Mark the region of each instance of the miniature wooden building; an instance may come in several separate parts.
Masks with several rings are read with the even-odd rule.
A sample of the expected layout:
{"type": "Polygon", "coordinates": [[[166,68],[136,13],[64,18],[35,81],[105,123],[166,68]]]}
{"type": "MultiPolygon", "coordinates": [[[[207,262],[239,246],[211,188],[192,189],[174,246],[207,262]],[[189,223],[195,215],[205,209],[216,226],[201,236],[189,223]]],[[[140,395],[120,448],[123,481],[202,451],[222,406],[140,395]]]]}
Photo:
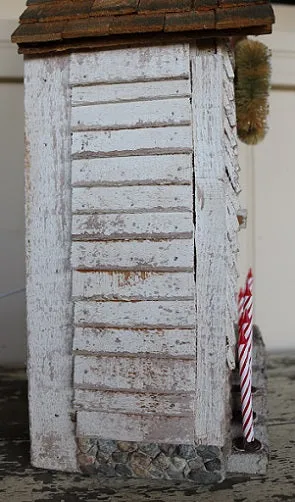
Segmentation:
{"type": "Polygon", "coordinates": [[[234,323],[236,316],[238,173],[233,64],[229,41],[232,35],[269,33],[274,18],[268,1],[162,0],[28,0],[28,5],[12,38],[25,56],[26,169],[28,363],[32,461],[34,466],[69,471],[89,471],[111,476],[181,479],[204,482],[217,481],[224,477],[230,444],[230,372],[234,366],[234,323]]]}

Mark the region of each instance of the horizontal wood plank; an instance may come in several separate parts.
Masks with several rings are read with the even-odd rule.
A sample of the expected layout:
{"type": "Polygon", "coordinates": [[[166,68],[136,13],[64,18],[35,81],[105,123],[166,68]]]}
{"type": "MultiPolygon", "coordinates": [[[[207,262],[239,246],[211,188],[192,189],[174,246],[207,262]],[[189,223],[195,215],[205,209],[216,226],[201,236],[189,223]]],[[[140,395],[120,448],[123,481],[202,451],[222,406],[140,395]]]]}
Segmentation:
{"type": "Polygon", "coordinates": [[[186,185],[176,186],[143,186],[139,187],[135,186],[127,187],[77,187],[73,188],[72,197],[72,209],[74,213],[86,213],[135,212],[144,212],[165,210],[188,211],[192,211],[192,192],[191,187],[186,185]]]}
{"type": "Polygon", "coordinates": [[[93,159],[75,160],[72,163],[72,185],[75,186],[108,186],[121,185],[164,184],[190,184],[192,179],[192,156],[189,154],[178,154],[173,155],[138,156],[124,157],[110,157],[93,159]]]}
{"type": "Polygon", "coordinates": [[[76,301],[74,311],[74,317],[76,325],[81,326],[114,327],[122,327],[139,328],[143,327],[166,328],[175,328],[179,327],[186,328],[195,328],[195,304],[193,300],[186,301],[142,301],[122,302],[118,301],[108,302],[86,301],[76,301]]]}
{"type": "Polygon", "coordinates": [[[163,213],[127,214],[121,213],[109,214],[73,215],[72,220],[72,235],[75,240],[94,240],[117,239],[140,239],[157,238],[155,239],[187,238],[192,237],[193,227],[192,217],[190,213],[163,213]]]}
{"type": "Polygon", "coordinates": [[[111,357],[103,356],[97,357],[77,355],[74,360],[74,385],[80,388],[93,388],[109,390],[124,390],[171,393],[172,392],[188,392],[194,390],[195,382],[195,361],[171,359],[116,357],[111,357]]]}
{"type": "Polygon", "coordinates": [[[75,328],[74,333],[73,350],[76,351],[94,353],[100,354],[105,353],[139,354],[144,355],[152,354],[158,356],[159,354],[164,357],[187,357],[195,358],[196,354],[196,333],[194,329],[172,329],[168,330],[160,329],[138,329],[134,330],[130,329],[90,328],[75,328]]]}
{"type": "Polygon", "coordinates": [[[73,132],[72,141],[72,154],[77,158],[89,158],[110,155],[108,156],[127,155],[140,155],[160,153],[190,153],[192,149],[192,133],[191,126],[172,126],[170,127],[157,127],[145,129],[137,129],[78,132],[73,132]]]}
{"type": "Polygon", "coordinates": [[[170,241],[133,241],[89,242],[72,242],[72,266],[77,269],[104,270],[172,270],[177,270],[188,271],[193,269],[194,249],[193,239],[177,239],[170,241]]]}
{"type": "Polygon", "coordinates": [[[72,106],[86,105],[104,103],[125,102],[132,101],[162,99],[170,97],[189,97],[191,93],[190,84],[189,80],[162,80],[156,81],[129,83],[91,85],[74,87],[72,90],[72,106]]]}
{"type": "Polygon", "coordinates": [[[71,121],[72,130],[93,130],[116,129],[125,129],[151,127],[157,127],[177,125],[188,125],[191,121],[191,110],[189,98],[178,98],[176,99],[166,99],[154,101],[145,101],[122,103],[116,103],[102,104],[76,107],[72,108],[71,121]]]}
{"type": "Polygon", "coordinates": [[[75,389],[74,407],[78,410],[106,412],[117,412],[122,413],[147,415],[147,414],[171,416],[181,415],[181,416],[193,413],[193,409],[194,393],[177,393],[167,394],[126,392],[108,391],[104,391],[89,389],[79,389],[75,389]]]}
{"type": "Polygon", "coordinates": [[[175,444],[193,443],[193,422],[192,417],[176,417],[158,416],[158,417],[143,415],[131,415],[127,416],[123,414],[113,413],[77,411],[77,436],[86,437],[97,437],[101,439],[110,439],[123,441],[156,442],[175,444]]]}
{"type": "Polygon", "coordinates": [[[179,300],[181,299],[186,300],[194,298],[194,291],[195,287],[193,274],[190,272],[146,272],[126,271],[84,272],[74,271],[72,281],[72,295],[74,299],[84,299],[89,298],[95,300],[118,300],[122,301],[129,300],[164,300],[168,299],[179,300]]]}
{"type": "Polygon", "coordinates": [[[71,83],[75,85],[83,84],[119,82],[156,80],[179,77],[189,79],[189,48],[188,44],[176,44],[178,45],[133,48],[120,50],[104,51],[99,51],[87,53],[75,53],[71,55],[71,68],[70,79],[71,83]]]}

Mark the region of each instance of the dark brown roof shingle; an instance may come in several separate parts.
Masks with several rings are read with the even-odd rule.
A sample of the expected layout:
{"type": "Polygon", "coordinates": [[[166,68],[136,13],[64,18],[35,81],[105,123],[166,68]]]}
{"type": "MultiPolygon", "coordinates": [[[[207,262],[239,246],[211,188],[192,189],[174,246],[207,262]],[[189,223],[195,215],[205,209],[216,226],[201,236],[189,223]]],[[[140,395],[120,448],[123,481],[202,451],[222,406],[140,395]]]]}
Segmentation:
{"type": "Polygon", "coordinates": [[[26,9],[20,18],[20,24],[12,36],[12,41],[19,44],[19,52],[30,54],[52,52],[79,48],[79,43],[83,48],[88,47],[110,45],[113,39],[114,44],[129,43],[144,36],[153,36],[154,41],[158,35],[161,40],[174,34],[186,34],[195,38],[228,36],[229,35],[271,33],[274,17],[271,5],[268,0],[28,0],[26,9]]]}

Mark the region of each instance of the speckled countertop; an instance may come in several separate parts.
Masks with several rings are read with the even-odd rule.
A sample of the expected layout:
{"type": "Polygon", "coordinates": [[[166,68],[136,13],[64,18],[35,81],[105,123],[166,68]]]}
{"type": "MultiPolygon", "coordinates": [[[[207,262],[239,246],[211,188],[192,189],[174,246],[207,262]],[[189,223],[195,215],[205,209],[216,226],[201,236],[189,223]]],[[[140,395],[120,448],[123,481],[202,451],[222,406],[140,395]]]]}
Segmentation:
{"type": "Polygon", "coordinates": [[[269,432],[271,451],[270,463],[267,476],[263,478],[250,479],[240,478],[228,480],[220,485],[195,488],[181,488],[169,485],[160,487],[142,482],[134,482],[123,485],[118,481],[112,481],[103,485],[97,479],[74,474],[65,474],[34,469],[29,466],[29,444],[25,374],[21,371],[1,371],[0,382],[0,502],[93,502],[97,501],[114,502],[182,502],[186,501],[199,502],[295,502],[295,352],[269,355],[268,369],[269,383],[268,387],[269,413],[269,432]]]}

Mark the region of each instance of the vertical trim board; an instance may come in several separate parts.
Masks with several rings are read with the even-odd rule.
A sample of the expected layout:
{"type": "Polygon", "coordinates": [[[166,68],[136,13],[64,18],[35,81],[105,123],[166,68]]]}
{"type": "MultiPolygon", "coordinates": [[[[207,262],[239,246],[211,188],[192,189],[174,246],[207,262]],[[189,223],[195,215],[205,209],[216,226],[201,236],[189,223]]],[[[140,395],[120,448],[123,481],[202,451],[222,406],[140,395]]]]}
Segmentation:
{"type": "Polygon", "coordinates": [[[69,60],[67,56],[37,59],[28,59],[25,63],[26,153],[26,231],[27,287],[28,366],[31,446],[31,460],[33,465],[40,468],[67,471],[77,471],[75,432],[75,427],[70,418],[73,392],[72,375],[72,312],[70,255],[71,233],[70,142],[70,115],[69,60]]]}

